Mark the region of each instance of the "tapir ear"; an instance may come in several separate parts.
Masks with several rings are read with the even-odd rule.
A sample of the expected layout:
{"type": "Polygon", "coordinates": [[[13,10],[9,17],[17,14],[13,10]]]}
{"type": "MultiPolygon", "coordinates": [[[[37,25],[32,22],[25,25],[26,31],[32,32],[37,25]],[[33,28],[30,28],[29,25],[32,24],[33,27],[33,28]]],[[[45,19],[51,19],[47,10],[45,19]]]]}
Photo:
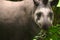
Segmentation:
{"type": "Polygon", "coordinates": [[[39,0],[33,0],[34,3],[37,7],[39,4],[39,0]]]}
{"type": "Polygon", "coordinates": [[[50,4],[52,6],[56,6],[57,5],[59,0],[49,0],[51,1],[50,4]]]}

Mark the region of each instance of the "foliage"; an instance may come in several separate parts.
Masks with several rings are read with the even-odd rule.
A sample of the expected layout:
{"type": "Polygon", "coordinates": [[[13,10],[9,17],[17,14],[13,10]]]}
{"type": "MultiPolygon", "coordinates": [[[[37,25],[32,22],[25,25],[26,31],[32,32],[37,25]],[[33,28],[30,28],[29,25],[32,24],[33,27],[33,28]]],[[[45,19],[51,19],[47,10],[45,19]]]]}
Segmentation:
{"type": "MultiPolygon", "coordinates": [[[[60,40],[60,25],[58,25],[50,27],[45,36],[46,37],[43,37],[43,40],[60,40]]],[[[39,35],[41,36],[37,35],[39,36],[34,36],[36,37],[32,40],[39,40],[37,39],[42,37],[43,36],[39,35]]]]}
{"type": "Polygon", "coordinates": [[[59,1],[57,7],[60,7],[60,0],[59,1]]]}
{"type": "Polygon", "coordinates": [[[51,28],[49,29],[45,39],[48,40],[60,40],[60,25],[56,25],[56,26],[49,27],[51,28]]]}
{"type": "Polygon", "coordinates": [[[54,23],[52,24],[57,25],[55,24],[60,24],[60,7],[53,7],[54,15],[54,23]]]}

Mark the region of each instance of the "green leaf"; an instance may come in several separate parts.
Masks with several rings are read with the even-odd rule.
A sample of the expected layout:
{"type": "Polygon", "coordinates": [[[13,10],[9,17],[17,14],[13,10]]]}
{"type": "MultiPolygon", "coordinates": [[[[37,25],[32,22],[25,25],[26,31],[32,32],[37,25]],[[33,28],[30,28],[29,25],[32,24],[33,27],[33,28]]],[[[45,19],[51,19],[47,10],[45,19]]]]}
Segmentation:
{"type": "Polygon", "coordinates": [[[59,1],[57,7],[60,7],[60,0],[59,1]]]}

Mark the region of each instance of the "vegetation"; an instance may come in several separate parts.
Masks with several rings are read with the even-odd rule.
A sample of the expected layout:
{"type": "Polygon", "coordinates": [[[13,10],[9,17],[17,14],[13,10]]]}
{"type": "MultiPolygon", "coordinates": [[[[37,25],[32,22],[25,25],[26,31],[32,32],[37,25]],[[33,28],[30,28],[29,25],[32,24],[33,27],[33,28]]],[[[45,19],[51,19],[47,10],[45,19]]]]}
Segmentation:
{"type": "Polygon", "coordinates": [[[33,40],[39,40],[37,39],[45,40],[60,40],[60,25],[58,25],[50,27],[46,34],[45,35],[41,32],[36,36],[35,37],[33,40]],[[43,36],[42,37],[42,35],[43,35],[43,36]],[[43,38],[44,39],[42,39],[42,38],[43,38]]]}
{"type": "Polygon", "coordinates": [[[45,40],[60,40],[60,25],[55,25],[57,26],[53,26],[49,29],[47,34],[45,40]]]}

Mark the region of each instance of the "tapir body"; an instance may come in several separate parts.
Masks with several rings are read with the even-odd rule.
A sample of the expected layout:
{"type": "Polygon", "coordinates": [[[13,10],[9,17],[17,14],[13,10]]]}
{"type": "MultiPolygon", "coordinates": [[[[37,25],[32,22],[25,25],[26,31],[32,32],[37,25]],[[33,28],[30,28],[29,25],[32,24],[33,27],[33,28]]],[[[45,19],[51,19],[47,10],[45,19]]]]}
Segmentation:
{"type": "MultiPolygon", "coordinates": [[[[25,1],[12,2],[12,1],[0,1],[0,40],[32,40],[34,36],[39,33],[40,30],[41,29],[41,25],[44,30],[45,28],[43,28],[43,27],[48,27],[44,25],[46,23],[47,26],[48,24],[52,24],[52,23],[50,23],[50,17],[48,17],[49,18],[49,22],[47,22],[46,21],[44,22],[44,21],[42,23],[40,22],[42,20],[46,18],[43,18],[43,16],[42,17],[40,17],[41,14],[40,14],[40,11],[41,9],[40,8],[41,5],[40,4],[41,4],[41,2],[43,3],[43,1],[42,0],[40,1],[39,0],[37,1],[37,0],[25,0],[25,1]],[[36,16],[38,16],[36,17],[36,16]],[[49,23],[47,24],[47,23],[49,23]],[[40,3],[39,3],[40,2],[40,3]],[[39,9],[38,8],[39,8],[39,9]],[[40,18],[41,18],[41,19],[40,18]],[[43,18],[43,19],[42,19],[43,18]],[[40,21],[39,20],[40,20],[40,21]]],[[[44,16],[45,15],[46,16],[44,12],[45,11],[45,7],[43,8],[42,9],[44,9],[44,11],[42,11],[44,16]]],[[[47,15],[49,14],[48,12],[50,12],[50,11],[46,12],[47,15]]],[[[51,9],[48,7],[48,9],[51,9]]],[[[43,4],[42,5],[43,5],[43,4]]],[[[45,4],[44,4],[45,5],[45,4]]],[[[43,6],[42,7],[43,7],[43,6]]],[[[47,11],[47,10],[46,11],[47,11]]],[[[53,15],[52,15],[53,16],[53,15]]],[[[50,25],[49,26],[50,26],[50,25]]]]}
{"type": "Polygon", "coordinates": [[[0,25],[1,29],[0,27],[1,34],[0,32],[1,36],[0,34],[0,40],[31,40],[33,36],[31,35],[35,35],[35,28],[36,30],[35,26],[32,25],[36,23],[33,23],[33,22],[31,18],[31,16],[28,12],[30,12],[31,8],[27,13],[26,11],[26,7],[27,8],[25,3],[24,5],[24,1],[18,2],[5,1],[1,1],[3,2],[0,2],[0,25]],[[31,22],[32,22],[32,23],[31,24],[31,22]],[[33,26],[33,27],[32,28],[32,26],[33,26]],[[33,32],[32,33],[32,31],[33,31],[33,32]]]}

